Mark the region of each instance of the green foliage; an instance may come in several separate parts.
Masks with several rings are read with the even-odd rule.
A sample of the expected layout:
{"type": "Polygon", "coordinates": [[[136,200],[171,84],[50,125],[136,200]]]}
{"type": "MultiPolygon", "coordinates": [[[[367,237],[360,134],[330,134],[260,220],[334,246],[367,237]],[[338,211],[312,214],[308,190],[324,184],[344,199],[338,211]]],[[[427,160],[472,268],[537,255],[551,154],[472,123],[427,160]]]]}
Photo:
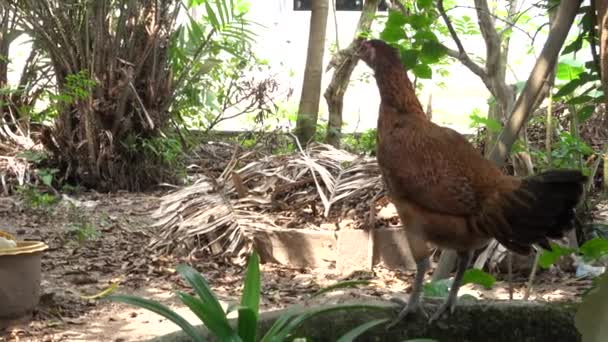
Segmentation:
{"type": "Polygon", "coordinates": [[[474,109],[472,113],[469,117],[471,122],[470,125],[471,128],[480,128],[485,127],[491,132],[495,133],[499,133],[502,129],[502,124],[498,121],[494,119],[486,117],[482,117],[479,109],[474,109]]]}
{"type": "Polygon", "coordinates": [[[358,135],[353,134],[353,135],[344,136],[342,141],[345,149],[358,153],[372,154],[376,152],[377,132],[377,128],[373,128],[365,131],[358,135]]]}
{"type": "Polygon", "coordinates": [[[59,93],[55,94],[49,93],[49,99],[55,102],[63,104],[71,104],[79,100],[86,99],[90,94],[92,89],[97,83],[92,79],[91,79],[87,70],[82,70],[77,73],[67,75],[65,79],[65,84],[59,88],[63,90],[59,93]]]}
{"type": "Polygon", "coordinates": [[[556,262],[560,257],[572,254],[573,253],[577,253],[581,255],[585,261],[590,262],[598,260],[608,254],[608,239],[599,238],[595,238],[585,242],[583,245],[576,249],[564,247],[554,243],[551,243],[552,251],[544,250],[541,254],[539,260],[539,265],[543,268],[548,268],[556,262]]]}
{"type": "Polygon", "coordinates": [[[68,224],[67,229],[68,233],[75,238],[78,243],[83,243],[87,241],[92,241],[96,240],[101,237],[101,233],[92,223],[88,222],[78,222],[76,223],[72,223],[68,224]]]}
{"type": "MultiPolygon", "coordinates": [[[[462,285],[470,283],[479,285],[489,289],[493,286],[496,281],[493,276],[479,269],[469,269],[464,272],[462,285]]],[[[425,297],[433,297],[446,298],[449,294],[453,281],[452,279],[443,279],[434,281],[424,284],[423,291],[425,297]]]]}
{"type": "MultiPolygon", "coordinates": [[[[259,266],[259,257],[254,251],[249,258],[245,278],[245,283],[240,305],[232,306],[225,312],[206,280],[195,270],[191,267],[183,264],[176,267],[177,271],[190,285],[194,290],[196,297],[182,292],[177,293],[178,297],[201,321],[213,335],[221,341],[240,341],[251,342],[256,341],[259,312],[260,291],[261,281],[259,266]],[[230,325],[227,316],[231,311],[238,311],[237,326],[236,330],[230,325]]],[[[317,315],[332,311],[343,310],[370,309],[381,309],[385,306],[367,305],[352,305],[338,304],[298,312],[299,307],[292,308],[279,317],[261,340],[270,342],[287,340],[302,323],[317,315]]],[[[124,295],[114,295],[105,297],[109,300],[116,301],[140,307],[154,312],[168,319],[179,326],[192,341],[204,341],[203,337],[196,328],[175,312],[158,302],[134,296],[124,295]]],[[[338,341],[351,341],[370,329],[388,321],[387,318],[366,323],[354,328],[341,337],[338,341]]],[[[334,289],[341,286],[333,286],[334,289]]]]}
{"type": "Polygon", "coordinates": [[[604,90],[601,84],[599,65],[592,59],[585,62],[577,61],[575,57],[577,53],[590,44],[595,45],[598,51],[598,41],[593,32],[594,28],[594,22],[589,6],[582,6],[579,13],[582,14],[578,22],[579,30],[578,36],[563,49],[561,58],[558,64],[556,75],[557,80],[556,85],[557,91],[553,96],[557,99],[563,99],[569,104],[578,105],[579,121],[583,121],[591,115],[596,105],[605,102],[605,97],[604,90]]]}
{"type": "Polygon", "coordinates": [[[569,168],[580,169],[583,173],[588,174],[589,170],[585,164],[581,164],[580,156],[590,155],[594,152],[592,148],[580,138],[572,135],[569,131],[561,131],[559,134],[559,139],[553,143],[551,154],[551,165],[548,165],[547,161],[546,150],[531,149],[531,153],[540,169],[563,168],[569,168]]]}
{"type": "Polygon", "coordinates": [[[463,278],[463,285],[470,283],[480,285],[487,289],[491,289],[494,284],[496,280],[492,275],[481,270],[473,268],[474,269],[469,269],[464,273],[463,278]]]}
{"type": "Polygon", "coordinates": [[[17,194],[21,197],[24,202],[25,206],[31,209],[36,210],[50,211],[59,200],[56,196],[50,193],[46,192],[42,192],[38,190],[35,186],[29,185],[17,187],[17,194]]]}
{"type": "Polygon", "coordinates": [[[123,144],[131,154],[136,155],[142,153],[150,160],[157,160],[167,165],[178,165],[181,161],[183,154],[182,146],[178,139],[170,137],[162,137],[144,138],[140,136],[132,135],[128,135],[123,144]]]}
{"type": "Polygon", "coordinates": [[[423,293],[425,297],[432,297],[445,298],[448,296],[450,287],[453,279],[442,279],[440,280],[434,281],[424,284],[423,289],[423,293]]]}
{"type": "Polygon", "coordinates": [[[169,53],[174,74],[183,82],[179,83],[174,102],[171,109],[177,122],[184,127],[200,129],[207,131],[212,129],[220,122],[226,119],[261,110],[260,115],[268,114],[260,103],[265,97],[256,96],[255,85],[245,78],[247,73],[263,68],[267,63],[256,58],[252,53],[251,46],[256,34],[252,31],[253,24],[244,18],[249,8],[244,1],[216,1],[214,5],[209,1],[189,1],[189,7],[204,5],[204,15],[200,18],[188,17],[188,23],[178,27],[172,38],[169,53]]]}
{"type": "Polygon", "coordinates": [[[551,251],[547,250],[543,250],[539,258],[538,265],[542,268],[546,269],[553,265],[557,260],[563,256],[569,255],[575,251],[575,249],[563,247],[559,245],[554,243],[550,243],[551,247],[551,251]]]}
{"type": "Polygon", "coordinates": [[[582,246],[579,247],[579,251],[582,255],[584,259],[588,261],[597,260],[608,254],[608,239],[599,238],[595,238],[585,242],[582,246]]]}
{"type": "Polygon", "coordinates": [[[388,17],[383,30],[379,33],[379,38],[396,47],[400,50],[402,61],[405,67],[412,71],[415,76],[424,79],[430,79],[434,75],[430,65],[439,64],[445,56],[447,51],[444,45],[439,42],[438,38],[434,32],[438,30],[438,13],[432,5],[432,1],[425,0],[421,1],[417,1],[415,6],[412,4],[406,4],[413,13],[407,16],[399,11],[389,10],[388,17]]]}

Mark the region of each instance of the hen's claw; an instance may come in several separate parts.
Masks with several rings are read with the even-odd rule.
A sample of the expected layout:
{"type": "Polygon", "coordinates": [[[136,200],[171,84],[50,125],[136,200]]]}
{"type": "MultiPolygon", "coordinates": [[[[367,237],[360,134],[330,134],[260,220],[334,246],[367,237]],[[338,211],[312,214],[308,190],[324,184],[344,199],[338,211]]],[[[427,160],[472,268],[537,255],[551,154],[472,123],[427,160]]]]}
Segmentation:
{"type": "Polygon", "coordinates": [[[455,309],[455,302],[447,301],[442,304],[434,313],[430,318],[428,322],[429,324],[435,321],[439,318],[447,311],[449,311],[450,315],[454,313],[455,309]]]}
{"type": "Polygon", "coordinates": [[[386,331],[392,328],[402,320],[406,317],[416,312],[420,312],[427,319],[429,316],[425,309],[417,303],[410,303],[398,297],[394,297],[389,300],[403,306],[402,310],[399,313],[397,317],[386,326],[386,331]]]}

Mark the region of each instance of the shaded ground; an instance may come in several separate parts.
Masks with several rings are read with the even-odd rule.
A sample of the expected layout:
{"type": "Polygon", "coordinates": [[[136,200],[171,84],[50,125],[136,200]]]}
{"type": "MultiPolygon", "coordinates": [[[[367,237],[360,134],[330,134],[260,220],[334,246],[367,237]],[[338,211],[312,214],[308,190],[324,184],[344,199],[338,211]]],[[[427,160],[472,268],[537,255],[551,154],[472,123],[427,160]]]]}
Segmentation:
{"type": "MultiPolygon", "coordinates": [[[[82,298],[99,293],[114,283],[119,282],[118,293],[132,293],[155,299],[175,308],[195,324],[197,319],[175,301],[172,291],[188,289],[173,269],[179,262],[189,261],[204,274],[224,303],[238,299],[242,282],[242,267],[205,260],[181,260],[165,256],[159,256],[146,249],[150,236],[155,233],[150,229],[150,214],[156,207],[158,194],[136,194],[122,193],[111,195],[85,193],[60,202],[56,205],[36,209],[16,198],[0,198],[0,230],[7,230],[22,239],[40,239],[50,246],[43,259],[42,294],[41,303],[32,320],[6,332],[0,341],[140,341],[177,330],[173,324],[154,314],[124,305],[82,298]]],[[[387,299],[396,294],[401,295],[408,291],[413,274],[376,267],[373,272],[362,272],[344,277],[331,270],[317,270],[297,269],[274,265],[263,265],[263,310],[280,308],[305,300],[320,288],[345,279],[368,279],[373,283],[366,288],[335,292],[331,300],[367,296],[387,299]]],[[[573,279],[571,275],[557,271],[540,273],[531,299],[550,300],[574,298],[590,286],[590,280],[573,279]]],[[[490,291],[469,284],[461,289],[461,294],[471,294],[479,298],[494,299],[507,299],[508,293],[505,282],[499,282],[490,291]]],[[[515,298],[522,298],[525,286],[525,277],[515,277],[515,298]]],[[[315,300],[328,301],[327,297],[315,300]]]]}

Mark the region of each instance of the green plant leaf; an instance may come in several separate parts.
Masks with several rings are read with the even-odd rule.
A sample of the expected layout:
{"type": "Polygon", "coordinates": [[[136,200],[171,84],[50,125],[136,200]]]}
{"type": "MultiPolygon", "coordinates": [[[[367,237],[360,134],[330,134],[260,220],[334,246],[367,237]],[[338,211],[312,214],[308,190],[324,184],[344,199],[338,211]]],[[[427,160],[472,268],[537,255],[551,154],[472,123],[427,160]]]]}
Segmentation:
{"type": "Polygon", "coordinates": [[[253,310],[248,307],[238,309],[238,334],[242,341],[255,341],[256,339],[258,319],[258,312],[253,310]]]}
{"type": "Polygon", "coordinates": [[[446,54],[447,50],[443,45],[437,42],[431,41],[423,43],[421,51],[421,60],[428,64],[435,63],[442,57],[446,54]]]}
{"type": "Polygon", "coordinates": [[[336,305],[331,305],[321,308],[311,310],[299,315],[293,319],[282,328],[274,337],[278,341],[284,341],[287,337],[290,334],[296,329],[305,321],[313,317],[324,313],[341,310],[346,310],[346,311],[362,309],[373,310],[383,310],[387,308],[387,305],[353,304],[334,304],[336,305]]]}
{"type": "Polygon", "coordinates": [[[218,317],[223,317],[225,324],[229,325],[224,311],[221,306],[221,305],[211,290],[205,279],[193,268],[185,264],[181,264],[176,267],[177,272],[189,283],[205,306],[206,310],[211,316],[218,317]]]}
{"type": "Polygon", "coordinates": [[[353,341],[358,337],[367,331],[381,324],[388,322],[391,319],[386,318],[382,319],[377,319],[360,325],[354,328],[346,333],[336,340],[336,342],[349,342],[353,341]]]}
{"type": "Polygon", "coordinates": [[[391,10],[389,10],[387,22],[387,25],[392,25],[401,26],[405,25],[408,21],[408,17],[404,15],[401,11],[391,10]]]}
{"type": "Polygon", "coordinates": [[[326,287],[322,289],[321,289],[312,295],[311,294],[311,298],[313,298],[331,291],[338,290],[336,289],[351,288],[357,287],[360,285],[369,285],[371,282],[367,280],[353,280],[349,281],[343,281],[326,287]]]}
{"type": "Polygon", "coordinates": [[[565,84],[558,88],[560,89],[555,93],[554,97],[558,98],[572,93],[581,85],[585,83],[585,81],[579,78],[576,78],[565,84]]]}
{"type": "Polygon", "coordinates": [[[576,251],[571,248],[566,248],[554,243],[550,243],[552,249],[551,251],[543,250],[539,258],[538,265],[543,268],[548,268],[556,262],[560,257],[571,254],[576,251]]]}
{"type": "Polygon", "coordinates": [[[401,60],[406,69],[411,69],[417,64],[419,51],[412,49],[400,49],[401,55],[401,60]]]}
{"type": "Polygon", "coordinates": [[[428,65],[424,64],[417,64],[412,70],[413,73],[418,77],[424,79],[431,79],[432,77],[432,70],[428,65]]]}
{"type": "Polygon", "coordinates": [[[497,280],[491,275],[481,270],[473,268],[465,271],[463,278],[463,285],[466,284],[471,283],[483,286],[487,289],[491,289],[494,284],[497,280]]]}
{"type": "Polygon", "coordinates": [[[433,4],[433,0],[418,0],[416,1],[418,9],[422,9],[431,8],[433,4]]]}
{"type": "Polygon", "coordinates": [[[192,339],[192,341],[203,342],[204,340],[195,327],[190,324],[182,317],[164,305],[155,301],[134,296],[124,295],[112,295],[105,298],[107,300],[125,303],[131,305],[146,309],[162,316],[171,321],[180,327],[184,333],[192,339]]]}
{"type": "Polygon", "coordinates": [[[599,237],[587,241],[579,248],[579,252],[584,256],[586,260],[597,260],[606,255],[608,255],[608,239],[604,239],[599,237]]]}
{"type": "Polygon", "coordinates": [[[452,281],[451,279],[442,279],[440,280],[434,281],[427,283],[423,287],[423,292],[425,297],[431,297],[446,298],[449,293],[449,289],[451,285],[452,281]]]}
{"type": "Polygon", "coordinates": [[[573,42],[569,44],[565,47],[564,48],[561,54],[561,55],[565,55],[573,52],[578,51],[582,48],[583,40],[583,36],[584,35],[580,34],[579,35],[573,42]]]}
{"type": "Polygon", "coordinates": [[[587,105],[581,109],[577,111],[578,119],[579,122],[583,122],[590,118],[594,113],[595,109],[595,105],[591,104],[593,105],[587,105]]]}
{"type": "Polygon", "coordinates": [[[246,310],[239,310],[238,328],[239,334],[244,341],[254,340],[256,335],[257,322],[259,309],[260,293],[260,281],[259,258],[257,253],[254,250],[249,257],[244,286],[241,302],[241,306],[249,308],[253,314],[252,314],[246,310]],[[241,312],[246,316],[243,316],[244,320],[241,320],[241,312]]]}
{"type": "Polygon", "coordinates": [[[295,305],[290,308],[281,315],[274,323],[271,327],[266,333],[260,342],[272,342],[277,341],[276,337],[282,329],[284,329],[288,322],[292,319],[297,316],[299,309],[303,306],[299,305],[295,305]]]}
{"type": "Polygon", "coordinates": [[[218,315],[214,312],[199,299],[186,293],[180,292],[176,292],[178,297],[192,312],[196,314],[204,325],[215,335],[222,341],[240,341],[239,337],[229,324],[224,313],[218,315]]]}
{"type": "Polygon", "coordinates": [[[420,14],[414,14],[408,17],[408,21],[411,26],[414,30],[418,30],[422,29],[430,24],[430,19],[424,15],[420,14]]]}
{"type": "Polygon", "coordinates": [[[584,66],[579,62],[575,60],[565,59],[558,63],[556,71],[556,78],[560,80],[570,81],[576,78],[585,71],[584,66]]]}
{"type": "Polygon", "coordinates": [[[390,43],[391,42],[396,42],[400,40],[405,38],[406,36],[405,30],[401,26],[393,25],[386,25],[383,31],[381,32],[379,37],[383,40],[390,43]]]}

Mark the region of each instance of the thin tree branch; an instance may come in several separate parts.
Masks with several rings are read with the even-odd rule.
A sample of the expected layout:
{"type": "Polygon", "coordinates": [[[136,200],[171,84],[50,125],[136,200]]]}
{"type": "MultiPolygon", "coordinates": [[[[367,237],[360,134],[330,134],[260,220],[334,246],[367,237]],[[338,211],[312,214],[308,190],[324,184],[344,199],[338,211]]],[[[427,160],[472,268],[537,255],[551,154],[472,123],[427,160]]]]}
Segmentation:
{"type": "Polygon", "coordinates": [[[574,20],[581,3],[581,0],[562,0],[557,11],[555,19],[555,24],[551,27],[548,38],[522,92],[517,100],[512,113],[505,127],[502,131],[495,146],[490,154],[489,159],[493,161],[499,166],[504,165],[505,160],[512,145],[517,138],[520,130],[531,113],[539,92],[541,91],[546,79],[553,69],[557,60],[558,56],[574,20]]]}
{"type": "Polygon", "coordinates": [[[472,60],[466,51],[445,10],[443,0],[439,0],[437,6],[438,4],[438,10],[445,23],[452,38],[458,49],[458,51],[451,49],[447,48],[447,54],[452,57],[457,59],[473,72],[475,74],[482,79],[486,87],[490,88],[488,76],[484,69],[472,60]]]}

